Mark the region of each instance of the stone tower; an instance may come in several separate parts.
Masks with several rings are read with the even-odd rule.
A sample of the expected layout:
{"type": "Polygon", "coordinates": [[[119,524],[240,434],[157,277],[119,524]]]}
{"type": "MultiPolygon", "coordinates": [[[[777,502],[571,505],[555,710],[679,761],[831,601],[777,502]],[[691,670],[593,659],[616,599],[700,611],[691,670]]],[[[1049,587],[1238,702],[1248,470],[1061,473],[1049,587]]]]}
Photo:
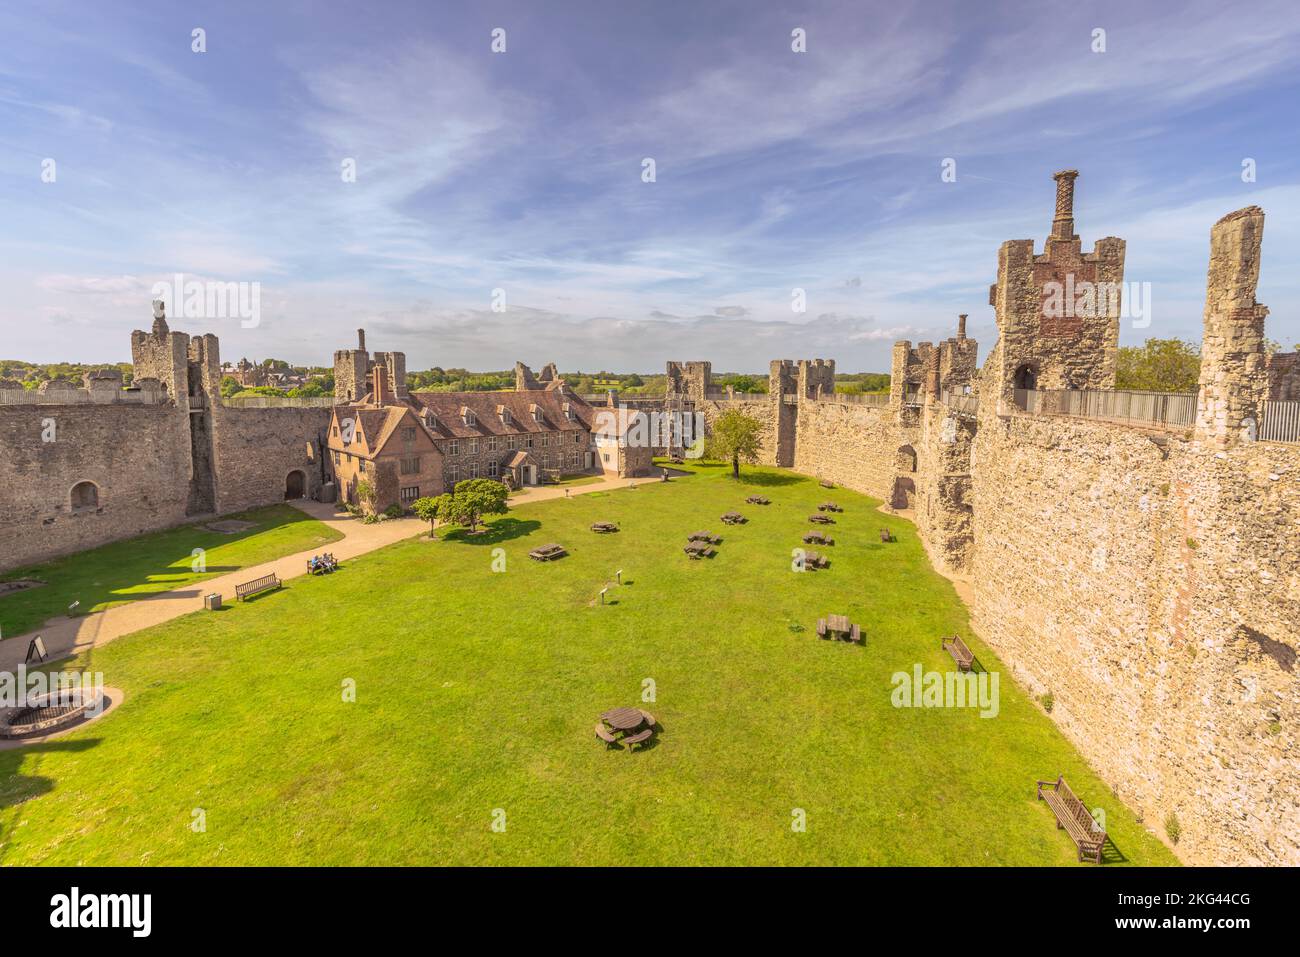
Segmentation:
{"type": "Polygon", "coordinates": [[[1264,342],[1264,322],[1269,310],[1254,299],[1259,275],[1264,213],[1258,206],[1251,206],[1224,216],[1212,227],[1207,285],[1196,431],[1196,438],[1220,449],[1254,438],[1269,385],[1264,342]]]}
{"type": "Polygon", "coordinates": [[[363,400],[368,390],[367,378],[369,373],[370,363],[369,355],[366,349],[364,329],[358,329],[358,347],[353,350],[339,350],[334,353],[334,367],[335,399],[339,402],[358,402],[363,400]]]}
{"type": "Polygon", "coordinates": [[[997,282],[990,289],[990,304],[995,307],[999,338],[985,366],[987,408],[1003,414],[1010,413],[1016,389],[1113,389],[1117,362],[1125,249],[1125,241],[1111,236],[1097,241],[1092,252],[1082,253],[1080,239],[1074,231],[1073,201],[1076,170],[1056,172],[1056,199],[1051,231],[1042,253],[1035,254],[1033,239],[1005,241],[999,251],[997,282]]]}

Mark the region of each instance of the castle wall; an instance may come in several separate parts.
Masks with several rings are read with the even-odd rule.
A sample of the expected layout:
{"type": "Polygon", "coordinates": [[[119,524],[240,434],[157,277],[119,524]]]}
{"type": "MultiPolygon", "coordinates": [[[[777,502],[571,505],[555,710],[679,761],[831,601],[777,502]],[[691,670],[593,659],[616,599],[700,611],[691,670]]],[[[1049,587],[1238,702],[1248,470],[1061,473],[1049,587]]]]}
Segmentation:
{"type": "MultiPolygon", "coordinates": [[[[1032,692],[1054,696],[1053,718],[1125,801],[1159,831],[1171,811],[1182,826],[1181,854],[1190,863],[1300,863],[1299,764],[1293,759],[1300,688],[1293,649],[1300,641],[1300,482],[1300,448],[1246,445],[1220,457],[1186,441],[1095,423],[1019,415],[983,423],[973,454],[973,625],[1032,692]]],[[[1043,768],[1045,779],[1060,769],[1043,768]]]]}
{"type": "Polygon", "coordinates": [[[287,474],[295,469],[303,471],[306,481],[303,494],[309,498],[321,487],[321,438],[325,437],[330,421],[331,409],[282,407],[237,409],[224,407],[216,410],[213,432],[213,453],[216,482],[216,511],[222,515],[285,500],[287,474]]]}
{"type": "Polygon", "coordinates": [[[190,454],[185,412],[171,405],[79,404],[0,406],[0,572],[129,537],[184,523],[190,477],[190,454]],[[71,487],[84,480],[98,486],[98,505],[92,509],[72,509],[71,487]],[[53,441],[43,441],[43,435],[53,435],[53,441]]]}

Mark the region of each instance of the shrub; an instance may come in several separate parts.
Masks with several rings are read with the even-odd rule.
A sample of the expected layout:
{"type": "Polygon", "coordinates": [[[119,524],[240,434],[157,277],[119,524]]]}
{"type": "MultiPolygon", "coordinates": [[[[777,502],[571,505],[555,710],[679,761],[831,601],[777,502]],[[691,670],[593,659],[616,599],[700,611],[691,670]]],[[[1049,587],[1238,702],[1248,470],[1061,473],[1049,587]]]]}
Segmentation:
{"type": "Polygon", "coordinates": [[[1047,692],[1040,697],[1040,702],[1045,712],[1049,714],[1052,712],[1054,705],[1054,696],[1051,692],[1047,692]]]}
{"type": "Polygon", "coordinates": [[[1174,845],[1178,845],[1181,834],[1181,829],[1179,821],[1175,813],[1171,811],[1166,817],[1164,824],[1166,833],[1170,840],[1174,845]]]}

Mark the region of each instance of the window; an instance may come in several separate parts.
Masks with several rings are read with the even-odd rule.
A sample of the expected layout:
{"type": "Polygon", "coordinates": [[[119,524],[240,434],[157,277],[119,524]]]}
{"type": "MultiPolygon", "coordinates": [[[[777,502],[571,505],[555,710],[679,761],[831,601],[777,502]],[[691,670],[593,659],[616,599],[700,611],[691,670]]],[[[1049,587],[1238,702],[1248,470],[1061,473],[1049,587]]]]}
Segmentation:
{"type": "Polygon", "coordinates": [[[470,465],[469,475],[472,479],[480,477],[480,467],[477,463],[470,465]]]}
{"type": "Polygon", "coordinates": [[[359,471],[364,474],[367,470],[367,464],[366,460],[358,458],[358,463],[359,471]]]}
{"type": "Polygon", "coordinates": [[[549,441],[550,437],[549,433],[542,433],[540,436],[540,447],[547,447],[550,443],[549,441]]]}
{"type": "Polygon", "coordinates": [[[488,463],[488,469],[487,473],[489,477],[496,478],[499,474],[499,465],[497,462],[493,461],[488,463]]]}
{"type": "Polygon", "coordinates": [[[467,440],[467,454],[473,455],[478,453],[478,440],[475,438],[471,438],[467,440]]]}
{"type": "Polygon", "coordinates": [[[340,454],[337,450],[333,452],[333,462],[336,467],[340,464],[340,454]]]}
{"type": "Polygon", "coordinates": [[[459,455],[459,441],[454,439],[448,443],[448,454],[454,456],[459,455]]]}
{"type": "Polygon", "coordinates": [[[71,491],[71,505],[74,510],[94,508],[98,507],[98,488],[93,482],[83,481],[75,484],[71,491]]]}
{"type": "Polygon", "coordinates": [[[492,452],[498,451],[499,447],[499,438],[495,436],[491,436],[486,439],[486,447],[487,451],[492,452]]]}
{"type": "Polygon", "coordinates": [[[411,442],[415,441],[416,435],[416,429],[413,427],[404,427],[402,430],[402,438],[404,442],[411,442]]]}
{"type": "Polygon", "coordinates": [[[400,470],[401,474],[417,474],[420,470],[420,458],[417,456],[405,457],[400,460],[400,470]]]}
{"type": "Polygon", "coordinates": [[[581,445],[583,442],[583,433],[579,432],[574,433],[575,444],[581,445]]]}
{"type": "Polygon", "coordinates": [[[447,481],[453,485],[460,480],[460,467],[457,465],[452,465],[447,468],[447,481]]]}
{"type": "Polygon", "coordinates": [[[400,501],[407,504],[413,502],[420,497],[420,490],[418,486],[412,486],[410,487],[401,487],[399,495],[400,501]]]}
{"type": "Polygon", "coordinates": [[[531,435],[526,438],[526,447],[530,449],[534,447],[534,439],[531,435]]]}
{"type": "Polygon", "coordinates": [[[603,462],[608,463],[610,460],[610,456],[608,452],[602,454],[603,462]]]}
{"type": "Polygon", "coordinates": [[[509,450],[515,450],[518,445],[518,440],[517,436],[512,434],[506,437],[506,448],[509,450]]]}
{"type": "Polygon", "coordinates": [[[427,410],[425,412],[425,422],[427,427],[432,430],[437,427],[437,418],[435,414],[427,410]]]}

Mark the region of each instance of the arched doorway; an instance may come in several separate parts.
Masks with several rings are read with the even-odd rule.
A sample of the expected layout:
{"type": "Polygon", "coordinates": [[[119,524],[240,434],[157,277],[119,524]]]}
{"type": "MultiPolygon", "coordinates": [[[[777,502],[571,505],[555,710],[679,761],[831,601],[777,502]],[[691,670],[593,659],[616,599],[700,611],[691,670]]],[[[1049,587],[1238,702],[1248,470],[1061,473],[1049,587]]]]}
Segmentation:
{"type": "Polygon", "coordinates": [[[284,499],[288,500],[302,499],[305,495],[306,476],[302,470],[294,470],[289,472],[286,478],[284,499]]]}
{"type": "Polygon", "coordinates": [[[914,473],[917,471],[917,455],[915,449],[910,445],[903,445],[898,450],[896,454],[896,469],[899,472],[914,473]]]}
{"type": "Polygon", "coordinates": [[[895,480],[893,487],[890,504],[892,508],[903,510],[912,508],[914,502],[915,486],[913,479],[899,475],[895,480]]]}
{"type": "Polygon", "coordinates": [[[82,481],[73,486],[70,495],[71,506],[74,511],[97,508],[99,503],[98,488],[92,481],[82,481]]]}
{"type": "Polygon", "coordinates": [[[1014,375],[1013,386],[1015,390],[1032,391],[1037,389],[1038,371],[1035,363],[1024,363],[1017,368],[1014,375]]]}

